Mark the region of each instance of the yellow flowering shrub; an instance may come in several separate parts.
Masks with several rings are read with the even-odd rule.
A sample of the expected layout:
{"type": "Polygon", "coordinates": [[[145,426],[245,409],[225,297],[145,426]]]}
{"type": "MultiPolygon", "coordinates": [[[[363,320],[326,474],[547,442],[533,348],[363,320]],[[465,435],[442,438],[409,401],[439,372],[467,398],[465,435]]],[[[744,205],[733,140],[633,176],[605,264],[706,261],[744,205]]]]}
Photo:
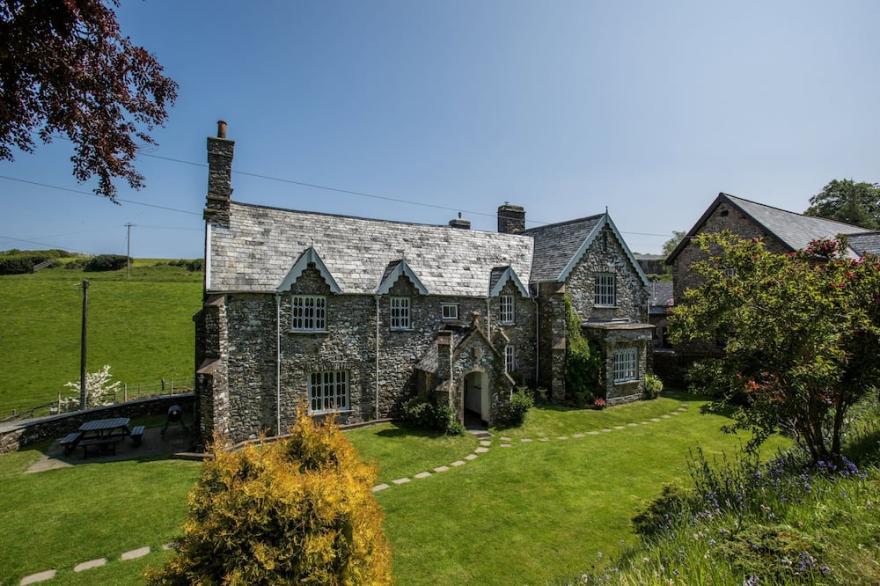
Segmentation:
{"type": "Polygon", "coordinates": [[[224,585],[289,584],[353,585],[391,584],[391,553],[382,529],[383,514],[371,491],[376,476],[373,468],[361,462],[355,450],[332,421],[318,424],[300,410],[289,438],[262,445],[251,445],[234,452],[214,448],[213,459],[206,461],[201,477],[189,496],[189,513],[176,555],[161,570],[148,570],[148,582],[155,585],[212,584],[224,585]]]}

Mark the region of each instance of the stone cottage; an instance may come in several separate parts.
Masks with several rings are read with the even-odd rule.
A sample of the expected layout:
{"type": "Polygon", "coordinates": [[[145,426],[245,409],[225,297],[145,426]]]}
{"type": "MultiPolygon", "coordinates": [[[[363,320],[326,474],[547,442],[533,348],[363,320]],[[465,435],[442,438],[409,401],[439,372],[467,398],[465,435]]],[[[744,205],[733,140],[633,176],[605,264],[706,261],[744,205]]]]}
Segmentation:
{"type": "Polygon", "coordinates": [[[208,188],[206,210],[204,305],[195,318],[198,415],[203,438],[217,432],[234,441],[287,429],[298,404],[305,404],[313,415],[333,413],[345,424],[397,416],[404,401],[417,394],[448,404],[462,421],[466,415],[491,423],[517,385],[548,388],[555,399],[565,399],[566,296],[580,316],[585,331],[605,353],[604,378],[596,384],[611,403],[638,398],[642,393],[652,328],[647,322],[648,300],[647,280],[608,213],[525,230],[525,209],[507,203],[498,208],[498,232],[472,231],[469,221],[457,218],[444,225],[428,225],[291,210],[231,201],[231,176],[234,142],[225,137],[225,123],[220,123],[217,137],[208,138],[208,188]]]}

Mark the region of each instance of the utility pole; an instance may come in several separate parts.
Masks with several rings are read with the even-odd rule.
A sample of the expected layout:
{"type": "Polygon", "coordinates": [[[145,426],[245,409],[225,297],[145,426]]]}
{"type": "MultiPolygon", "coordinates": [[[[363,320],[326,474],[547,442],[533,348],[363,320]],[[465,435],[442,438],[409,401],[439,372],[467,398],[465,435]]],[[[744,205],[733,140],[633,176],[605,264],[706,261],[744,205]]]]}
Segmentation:
{"type": "Polygon", "coordinates": [[[82,305],[81,347],[80,376],[80,409],[83,410],[87,408],[87,390],[86,386],[87,376],[87,330],[88,308],[88,294],[89,280],[82,280],[82,287],[83,294],[82,305]]]}
{"type": "Polygon", "coordinates": [[[127,251],[126,255],[127,259],[127,278],[130,279],[131,273],[131,265],[130,244],[131,228],[135,225],[129,222],[124,225],[127,229],[127,251]]]}

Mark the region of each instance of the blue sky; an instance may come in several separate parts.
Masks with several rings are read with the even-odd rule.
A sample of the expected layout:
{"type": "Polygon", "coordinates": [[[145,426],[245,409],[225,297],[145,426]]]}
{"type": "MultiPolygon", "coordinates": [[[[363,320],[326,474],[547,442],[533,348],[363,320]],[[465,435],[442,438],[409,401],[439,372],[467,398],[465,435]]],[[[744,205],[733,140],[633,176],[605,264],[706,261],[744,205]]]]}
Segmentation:
{"type": "MultiPolygon", "coordinates": [[[[118,14],[125,32],[154,53],[180,85],[180,96],[152,154],[204,163],[206,138],[223,117],[236,144],[234,169],[481,212],[489,215],[466,214],[478,229],[495,229],[494,210],[504,200],[525,205],[529,221],[552,222],[609,210],[634,251],[657,252],[665,238],[634,233],[666,234],[690,227],[719,190],[798,211],[832,177],[880,182],[880,99],[879,2],[649,2],[417,1],[211,2],[152,0],[124,3],[118,14]]],[[[134,222],[133,255],[143,257],[193,257],[202,255],[201,216],[112,203],[90,197],[0,180],[0,235],[90,252],[124,252],[124,222],[134,222]]],[[[444,224],[454,212],[345,195],[239,175],[234,177],[234,199],[300,209],[444,224]]],[[[206,169],[143,156],[139,164],[148,186],[138,193],[121,187],[120,197],[199,212],[204,204],[206,169]]],[[[58,141],[0,165],[0,174],[83,190],[70,175],[69,143],[58,141]]],[[[0,240],[0,248],[37,246],[22,242],[0,240]]]]}

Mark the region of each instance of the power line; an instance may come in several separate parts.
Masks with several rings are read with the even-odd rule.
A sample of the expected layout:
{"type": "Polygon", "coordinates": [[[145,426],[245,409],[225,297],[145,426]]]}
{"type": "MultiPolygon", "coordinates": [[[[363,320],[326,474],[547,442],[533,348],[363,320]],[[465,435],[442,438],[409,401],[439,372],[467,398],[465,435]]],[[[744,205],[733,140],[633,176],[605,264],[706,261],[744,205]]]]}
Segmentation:
{"type": "MultiPolygon", "coordinates": [[[[60,186],[33,181],[4,175],[0,175],[0,179],[52,189],[83,195],[105,199],[105,197],[91,192],[60,186]]],[[[193,215],[198,216],[202,216],[201,212],[199,212],[166,206],[156,204],[152,204],[123,198],[116,198],[116,201],[140,206],[193,215]]]]}
{"type": "MultiPolygon", "coordinates": [[[[381,200],[420,206],[456,212],[463,212],[469,214],[494,218],[497,214],[445,206],[368,192],[352,190],[286,178],[232,169],[233,173],[240,175],[316,189],[381,200]]],[[[166,161],[192,166],[206,168],[208,164],[171,157],[144,153],[143,156],[166,161]]],[[[669,238],[671,234],[664,234],[640,232],[621,232],[627,234],[669,238]]],[[[527,222],[542,225],[555,223],[539,220],[527,220],[527,222]]]]}

